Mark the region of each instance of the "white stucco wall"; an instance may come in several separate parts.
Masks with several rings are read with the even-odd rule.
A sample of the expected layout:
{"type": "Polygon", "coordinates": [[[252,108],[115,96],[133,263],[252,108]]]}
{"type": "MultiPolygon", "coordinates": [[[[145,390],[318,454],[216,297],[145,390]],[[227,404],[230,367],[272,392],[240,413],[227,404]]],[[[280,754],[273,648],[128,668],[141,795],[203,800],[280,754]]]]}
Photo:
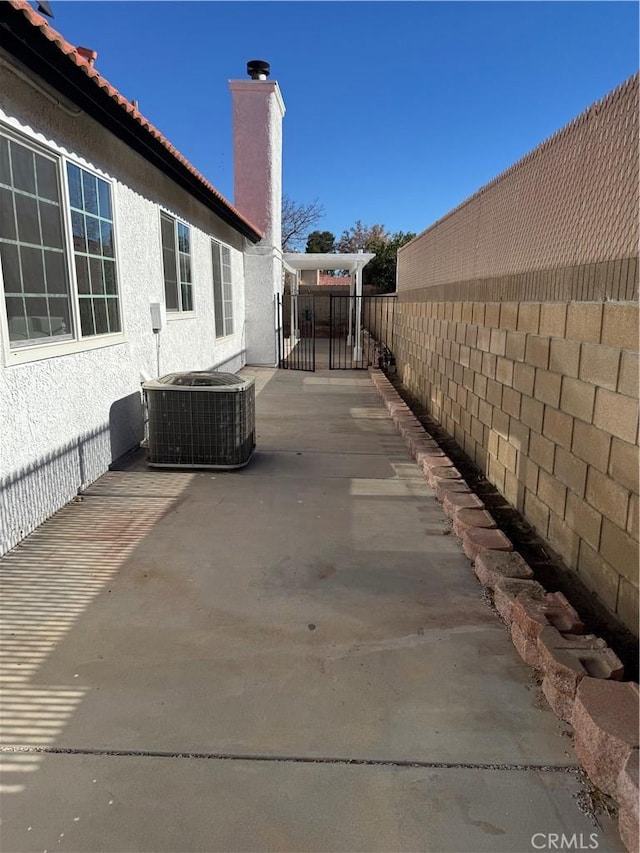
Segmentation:
{"type": "Polygon", "coordinates": [[[277,295],[282,291],[282,255],[268,246],[263,246],[262,242],[256,246],[248,247],[245,256],[246,339],[246,353],[247,363],[251,365],[275,366],[278,358],[277,343],[277,295]]]}
{"type": "Polygon", "coordinates": [[[115,216],[119,287],[124,332],[121,342],[111,345],[107,339],[97,348],[15,364],[5,351],[7,340],[1,342],[0,400],[0,553],[6,551],[106,470],[111,462],[139,443],[143,435],[140,380],[156,375],[156,340],[151,328],[149,304],[165,300],[159,218],[161,207],[191,227],[194,310],[193,315],[170,317],[160,337],[160,373],[217,367],[234,372],[245,363],[244,238],[96,122],[84,115],[72,116],[0,66],[0,127],[12,128],[112,180],[112,194],[115,216]],[[234,335],[216,340],[210,241],[212,237],[231,247],[234,294],[234,335]]]}

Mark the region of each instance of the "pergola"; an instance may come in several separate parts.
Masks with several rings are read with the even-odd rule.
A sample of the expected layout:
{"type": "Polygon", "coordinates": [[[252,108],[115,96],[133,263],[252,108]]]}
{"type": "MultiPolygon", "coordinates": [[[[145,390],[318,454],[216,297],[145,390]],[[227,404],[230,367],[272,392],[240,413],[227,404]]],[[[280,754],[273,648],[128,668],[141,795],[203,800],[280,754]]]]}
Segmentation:
{"type": "Polygon", "coordinates": [[[347,340],[347,345],[354,345],[354,359],[359,360],[362,356],[361,346],[362,302],[362,269],[375,257],[375,253],[366,253],[361,249],[358,253],[283,253],[283,267],[294,276],[294,284],[291,289],[291,311],[293,335],[297,341],[299,337],[298,310],[297,302],[299,286],[299,272],[303,270],[346,270],[351,274],[350,295],[356,311],[349,310],[349,330],[347,340]],[[354,329],[352,325],[352,318],[355,312],[354,329]]]}

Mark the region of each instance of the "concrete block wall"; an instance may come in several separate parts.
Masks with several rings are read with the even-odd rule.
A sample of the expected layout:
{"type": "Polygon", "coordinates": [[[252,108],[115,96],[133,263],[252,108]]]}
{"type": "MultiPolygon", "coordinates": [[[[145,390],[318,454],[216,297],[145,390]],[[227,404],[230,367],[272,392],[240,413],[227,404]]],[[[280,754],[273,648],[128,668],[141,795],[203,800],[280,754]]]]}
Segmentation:
{"type": "Polygon", "coordinates": [[[416,395],[496,487],[618,618],[637,633],[638,607],[638,305],[633,303],[399,302],[394,313],[394,350],[402,383],[416,395]]]}
{"type": "Polygon", "coordinates": [[[639,78],[636,74],[404,247],[398,253],[398,297],[390,336],[386,328],[373,329],[379,338],[391,338],[400,378],[496,487],[620,620],[638,634],[638,200],[640,196],[637,151],[639,78]]]}

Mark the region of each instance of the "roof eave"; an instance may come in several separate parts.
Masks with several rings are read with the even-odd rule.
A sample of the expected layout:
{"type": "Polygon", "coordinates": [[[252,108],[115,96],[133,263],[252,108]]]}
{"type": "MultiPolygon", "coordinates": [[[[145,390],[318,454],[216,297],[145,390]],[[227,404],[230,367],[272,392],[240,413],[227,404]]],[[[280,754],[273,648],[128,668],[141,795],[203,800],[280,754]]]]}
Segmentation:
{"type": "Polygon", "coordinates": [[[23,14],[8,3],[0,2],[0,45],[31,71],[101,124],[211,210],[220,218],[253,243],[259,242],[263,235],[229,207],[223,198],[215,195],[159,140],[148,131],[79,66],[74,65],[55,43],[46,38],[23,14]]]}

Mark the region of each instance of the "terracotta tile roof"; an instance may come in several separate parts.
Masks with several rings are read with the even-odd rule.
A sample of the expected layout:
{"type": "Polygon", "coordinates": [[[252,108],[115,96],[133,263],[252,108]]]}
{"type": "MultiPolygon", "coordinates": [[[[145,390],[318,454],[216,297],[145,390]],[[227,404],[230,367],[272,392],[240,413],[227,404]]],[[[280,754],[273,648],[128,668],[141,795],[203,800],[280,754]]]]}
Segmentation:
{"type": "Polygon", "coordinates": [[[166,137],[145,118],[133,104],[129,101],[98,72],[91,62],[84,58],[79,48],[66,41],[63,36],[51,27],[46,19],[37,13],[26,0],[5,0],[15,10],[23,13],[27,20],[51,42],[57,46],[62,53],[68,57],[69,61],[79,68],[118,104],[145,130],[166,148],[174,158],[182,164],[208,191],[259,236],[263,237],[263,232],[242,214],[172,145],[166,137]]]}

